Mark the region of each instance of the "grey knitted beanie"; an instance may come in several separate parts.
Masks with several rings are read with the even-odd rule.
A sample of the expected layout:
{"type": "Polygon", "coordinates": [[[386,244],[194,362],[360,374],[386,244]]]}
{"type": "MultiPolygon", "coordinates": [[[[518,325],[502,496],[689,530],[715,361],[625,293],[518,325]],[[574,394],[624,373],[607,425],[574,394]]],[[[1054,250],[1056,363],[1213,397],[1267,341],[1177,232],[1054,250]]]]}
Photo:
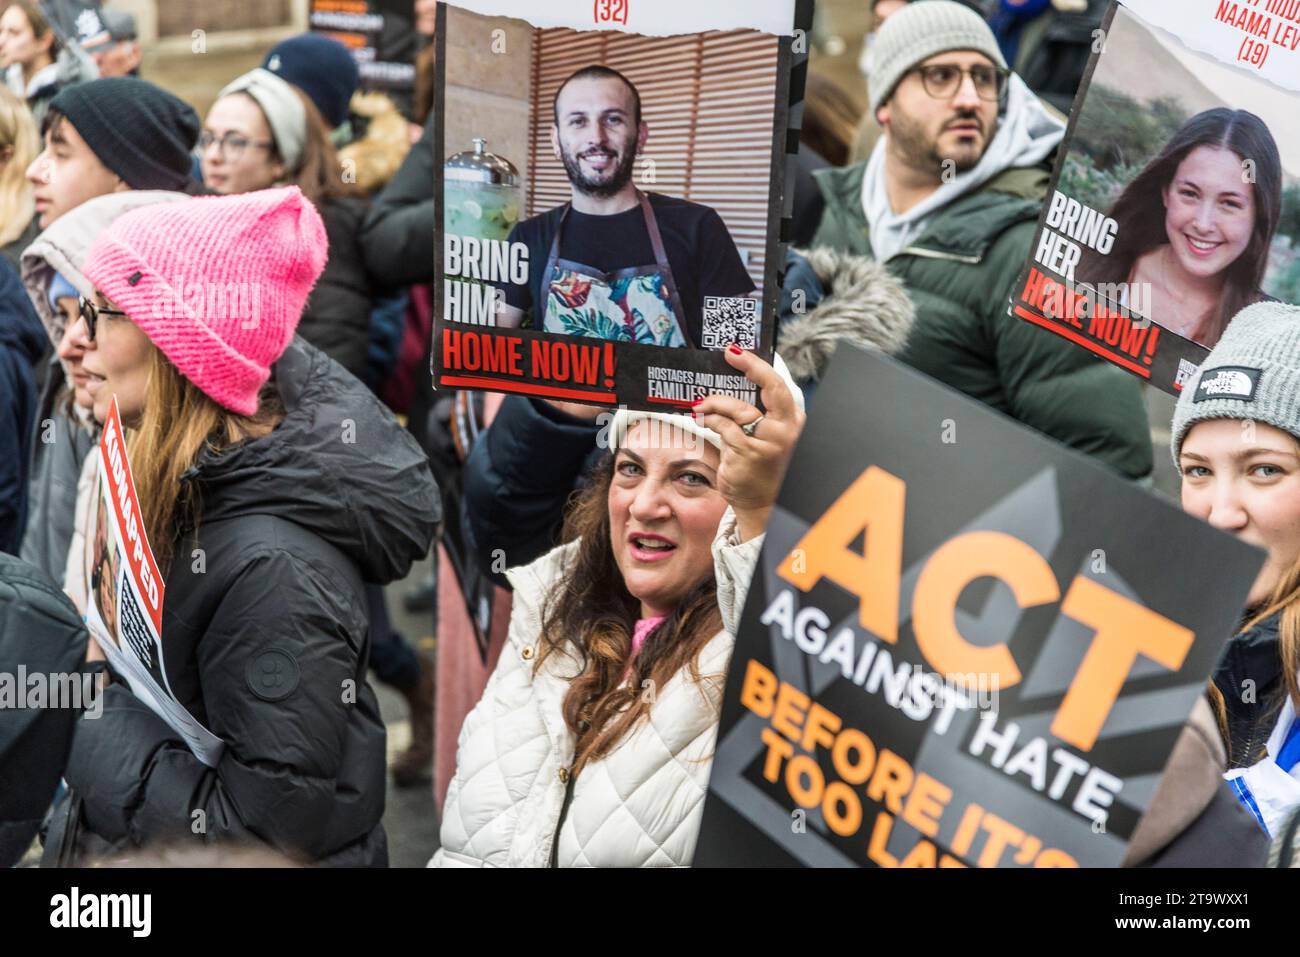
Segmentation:
{"type": "Polygon", "coordinates": [[[1007,70],[1007,65],[992,31],[983,19],[973,10],[952,0],[922,0],[911,3],[888,18],[878,31],[871,50],[868,78],[868,90],[872,114],[887,100],[907,72],[921,62],[940,53],[956,50],[973,50],[984,54],[998,66],[1007,70]]]}
{"type": "Polygon", "coordinates": [[[1247,419],[1271,425],[1300,438],[1300,307],[1277,302],[1255,303],[1238,312],[1194,376],[1185,385],[1178,400],[1171,428],[1171,452],[1177,464],[1182,443],[1193,424],[1207,419],[1247,419]]]}

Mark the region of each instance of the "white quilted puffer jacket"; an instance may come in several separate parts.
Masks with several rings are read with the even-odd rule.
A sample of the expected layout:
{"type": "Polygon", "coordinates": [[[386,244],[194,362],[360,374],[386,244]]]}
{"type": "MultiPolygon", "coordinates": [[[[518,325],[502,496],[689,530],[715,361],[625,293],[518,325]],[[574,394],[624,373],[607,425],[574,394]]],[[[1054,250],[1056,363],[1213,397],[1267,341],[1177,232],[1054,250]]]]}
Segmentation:
{"type": "MultiPolygon", "coordinates": [[[[466,719],[459,736],[456,772],[447,794],[441,828],[441,846],[429,866],[549,866],[575,753],[575,735],[564,725],[561,708],[569,681],[579,670],[576,657],[553,653],[535,675],[543,598],[554,591],[576,543],[570,543],[508,574],[515,595],[507,642],[482,697],[466,719]]],[[[733,512],[727,509],[713,545],[718,603],[724,628],[706,644],[699,655],[699,684],[685,667],[659,691],[648,716],[603,759],[588,763],[573,783],[571,800],[558,837],[557,866],[689,866],[696,844],[719,719],[722,688],[740,615],[764,536],[739,544],[733,512]]]]}

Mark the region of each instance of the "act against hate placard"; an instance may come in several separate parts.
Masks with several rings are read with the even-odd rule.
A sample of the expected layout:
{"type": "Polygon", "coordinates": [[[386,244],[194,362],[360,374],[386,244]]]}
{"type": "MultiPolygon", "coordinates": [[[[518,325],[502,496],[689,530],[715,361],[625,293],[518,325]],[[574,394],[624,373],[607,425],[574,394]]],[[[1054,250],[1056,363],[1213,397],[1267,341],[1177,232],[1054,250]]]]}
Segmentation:
{"type": "Polygon", "coordinates": [[[1300,199],[1300,133],[1293,120],[1300,112],[1300,2],[1296,0],[1182,0],[1130,0],[1112,7],[1096,37],[1091,65],[1076,100],[1027,267],[1009,303],[1012,317],[1044,327],[1169,393],[1178,393],[1242,307],[1266,299],[1300,301],[1300,221],[1294,214],[1300,199]]]}
{"type": "Polygon", "coordinates": [[[1086,458],[895,362],[842,345],[834,358],[772,514],[731,660],[696,865],[1112,867],[1120,862],[1182,727],[1236,623],[1263,553],[1198,521],[1086,458]]]}

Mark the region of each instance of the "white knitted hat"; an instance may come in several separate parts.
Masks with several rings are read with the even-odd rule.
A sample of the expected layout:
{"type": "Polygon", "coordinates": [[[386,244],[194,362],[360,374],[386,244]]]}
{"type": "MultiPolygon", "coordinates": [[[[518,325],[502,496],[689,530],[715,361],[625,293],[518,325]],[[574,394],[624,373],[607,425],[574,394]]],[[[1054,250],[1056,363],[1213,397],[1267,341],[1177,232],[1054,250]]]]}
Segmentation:
{"type": "MultiPolygon", "coordinates": [[[[618,409],[610,428],[609,443],[611,451],[618,450],[631,427],[644,420],[653,420],[665,425],[671,426],[709,442],[721,452],[722,440],[718,433],[699,424],[691,415],[678,413],[664,413],[623,409],[618,409]]],[[[796,405],[801,411],[806,407],[802,389],[794,382],[783,359],[776,353],[773,366],[792,393],[796,405]]]]}

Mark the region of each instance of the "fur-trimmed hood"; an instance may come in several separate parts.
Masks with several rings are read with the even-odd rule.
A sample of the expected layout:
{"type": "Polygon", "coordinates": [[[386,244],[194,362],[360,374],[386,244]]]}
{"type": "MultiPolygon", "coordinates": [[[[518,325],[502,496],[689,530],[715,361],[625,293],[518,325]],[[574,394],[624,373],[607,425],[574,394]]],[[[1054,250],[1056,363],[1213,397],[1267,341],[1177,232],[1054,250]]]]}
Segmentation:
{"type": "Polygon", "coordinates": [[[836,345],[843,341],[889,355],[898,355],[906,345],[915,317],[915,308],[902,282],[872,258],[844,253],[827,246],[808,250],[793,250],[788,261],[783,300],[801,294],[811,308],[801,312],[795,308],[781,324],[777,336],[777,347],[795,380],[802,383],[821,379],[836,345]]]}
{"type": "Polygon", "coordinates": [[[350,111],[367,120],[364,135],[352,141],[338,151],[340,162],[353,164],[356,185],[367,195],[375,194],[392,179],[411,147],[407,122],[391,99],[382,93],[372,91],[355,93],[350,104],[350,111]]]}

